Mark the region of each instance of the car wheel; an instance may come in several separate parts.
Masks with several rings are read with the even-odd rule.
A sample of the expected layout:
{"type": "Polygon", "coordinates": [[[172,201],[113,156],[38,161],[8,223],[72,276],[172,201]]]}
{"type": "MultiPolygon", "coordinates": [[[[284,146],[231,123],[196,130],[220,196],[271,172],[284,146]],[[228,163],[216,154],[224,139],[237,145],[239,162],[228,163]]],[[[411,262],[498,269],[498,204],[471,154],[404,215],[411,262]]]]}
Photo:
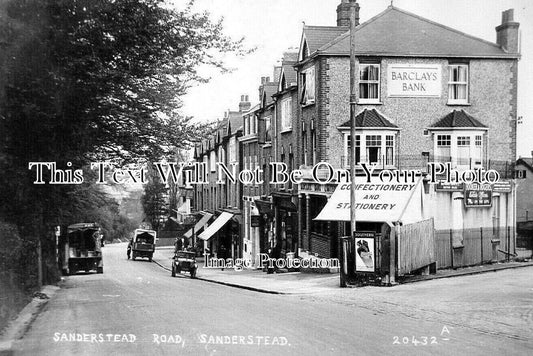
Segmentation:
{"type": "Polygon", "coordinates": [[[176,271],[179,275],[181,273],[181,269],[178,265],[176,268],[176,271]]]}
{"type": "Polygon", "coordinates": [[[194,270],[191,270],[190,275],[192,279],[196,278],[196,269],[192,269],[194,270]]]}
{"type": "Polygon", "coordinates": [[[98,275],[99,274],[103,274],[103,267],[98,267],[97,270],[98,275]]]}

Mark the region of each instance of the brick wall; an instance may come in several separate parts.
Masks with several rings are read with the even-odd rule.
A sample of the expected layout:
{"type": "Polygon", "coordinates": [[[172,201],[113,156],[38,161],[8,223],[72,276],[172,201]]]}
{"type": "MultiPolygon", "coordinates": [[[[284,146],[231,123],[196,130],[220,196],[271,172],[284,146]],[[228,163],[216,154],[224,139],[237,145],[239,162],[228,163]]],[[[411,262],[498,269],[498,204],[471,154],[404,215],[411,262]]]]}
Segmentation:
{"type": "MultiPolygon", "coordinates": [[[[424,151],[432,152],[433,144],[431,136],[423,136],[424,130],[455,109],[463,109],[484,124],[489,127],[488,151],[490,159],[501,160],[514,160],[516,141],[516,60],[471,60],[469,67],[470,82],[469,89],[470,105],[447,105],[448,81],[448,61],[443,59],[407,59],[383,58],[381,64],[381,82],[380,95],[382,99],[382,105],[357,105],[356,113],[366,108],[375,108],[386,116],[393,123],[401,128],[399,140],[399,155],[417,155],[424,151]],[[440,64],[442,68],[442,89],[440,98],[387,98],[387,74],[388,66],[393,63],[420,64],[440,64]]],[[[322,108],[318,111],[324,115],[320,122],[327,123],[328,141],[322,141],[329,162],[335,165],[339,157],[343,155],[342,135],[336,127],[349,120],[349,57],[329,57],[325,66],[327,73],[322,79],[330,85],[320,87],[323,94],[328,94],[326,99],[320,101],[322,108]]]]}
{"type": "Polygon", "coordinates": [[[318,254],[319,257],[325,258],[329,258],[331,255],[330,240],[329,240],[331,237],[321,235],[311,232],[310,237],[311,241],[312,251],[309,251],[313,254],[318,254]]]}

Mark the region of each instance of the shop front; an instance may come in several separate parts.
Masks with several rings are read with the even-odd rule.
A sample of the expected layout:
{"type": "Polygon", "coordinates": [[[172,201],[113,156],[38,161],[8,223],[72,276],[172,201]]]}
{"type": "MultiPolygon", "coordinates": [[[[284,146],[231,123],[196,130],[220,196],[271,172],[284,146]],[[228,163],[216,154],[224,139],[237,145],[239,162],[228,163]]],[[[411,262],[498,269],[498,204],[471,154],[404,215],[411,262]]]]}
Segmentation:
{"type": "MultiPolygon", "coordinates": [[[[424,219],[423,208],[423,202],[424,196],[422,178],[417,178],[411,182],[401,183],[383,182],[376,178],[369,183],[365,177],[357,177],[354,183],[356,196],[355,202],[356,231],[346,234],[346,237],[338,236],[343,246],[341,254],[341,265],[344,269],[343,274],[349,277],[356,277],[362,275],[372,275],[379,278],[384,277],[388,280],[390,274],[394,280],[398,265],[397,259],[399,246],[408,247],[399,240],[410,241],[411,237],[399,235],[402,227],[419,223],[424,219]]],[[[350,232],[351,204],[350,200],[351,190],[351,184],[339,184],[314,221],[333,222],[343,225],[343,231],[350,232]]],[[[428,251],[420,252],[430,256],[429,261],[434,255],[434,244],[430,241],[428,245],[428,251]]],[[[433,235],[420,237],[432,241],[433,235]]]]}
{"type": "Polygon", "coordinates": [[[241,244],[239,240],[240,232],[240,228],[242,221],[239,210],[234,209],[228,209],[221,212],[216,218],[197,238],[203,242],[204,253],[215,255],[219,258],[236,258],[241,256],[241,244]]]}
{"type": "Polygon", "coordinates": [[[298,249],[298,223],[297,208],[293,201],[293,195],[286,193],[277,192],[272,194],[274,216],[273,223],[275,228],[274,233],[273,251],[275,256],[281,258],[285,258],[289,254],[295,254],[298,249]]]}

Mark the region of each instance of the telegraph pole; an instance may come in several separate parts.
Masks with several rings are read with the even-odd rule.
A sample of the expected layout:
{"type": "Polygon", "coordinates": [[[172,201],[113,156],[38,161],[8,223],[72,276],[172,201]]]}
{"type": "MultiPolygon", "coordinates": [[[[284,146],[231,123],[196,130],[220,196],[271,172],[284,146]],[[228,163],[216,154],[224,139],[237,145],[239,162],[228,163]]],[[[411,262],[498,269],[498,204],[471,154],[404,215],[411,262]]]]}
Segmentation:
{"type": "Polygon", "coordinates": [[[356,84],[357,86],[356,77],[355,39],[356,20],[356,8],[358,5],[355,0],[350,0],[351,5],[350,12],[350,99],[350,125],[351,129],[350,133],[351,145],[350,170],[351,179],[350,198],[350,210],[351,232],[351,236],[356,230],[356,212],[355,208],[356,204],[356,192],[355,188],[356,170],[356,84]]]}

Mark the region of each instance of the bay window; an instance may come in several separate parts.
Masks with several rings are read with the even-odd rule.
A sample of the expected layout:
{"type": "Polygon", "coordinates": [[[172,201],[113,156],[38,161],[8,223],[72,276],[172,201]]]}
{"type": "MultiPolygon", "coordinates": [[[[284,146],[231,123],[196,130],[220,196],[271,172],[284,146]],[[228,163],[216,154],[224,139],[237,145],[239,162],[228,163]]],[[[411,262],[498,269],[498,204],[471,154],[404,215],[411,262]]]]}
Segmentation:
{"type": "MultiPolygon", "coordinates": [[[[355,164],[362,162],[370,164],[377,164],[382,167],[393,167],[396,153],[396,139],[397,131],[389,130],[363,130],[357,132],[361,134],[356,135],[355,144],[355,164]]],[[[352,157],[352,142],[350,132],[346,130],[344,133],[344,157],[342,161],[343,168],[349,168],[352,157]]]]}
{"type": "Polygon", "coordinates": [[[484,143],[484,132],[473,130],[450,130],[446,132],[439,132],[434,135],[434,161],[443,163],[447,162],[451,162],[453,168],[460,169],[473,169],[482,165],[483,161],[484,143]]]}

